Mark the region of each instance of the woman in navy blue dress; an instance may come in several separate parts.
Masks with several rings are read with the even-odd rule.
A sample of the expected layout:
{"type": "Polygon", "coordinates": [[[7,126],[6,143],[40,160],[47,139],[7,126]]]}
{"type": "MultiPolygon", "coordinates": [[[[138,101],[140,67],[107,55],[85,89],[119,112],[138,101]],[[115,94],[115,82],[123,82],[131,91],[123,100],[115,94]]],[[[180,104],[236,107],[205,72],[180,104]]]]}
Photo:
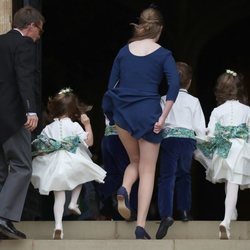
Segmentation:
{"type": "Polygon", "coordinates": [[[159,151],[159,146],[162,139],[161,131],[165,120],[178,94],[179,88],[179,78],[175,61],[170,51],[160,46],[157,42],[161,34],[163,26],[163,18],[159,10],[150,7],[142,11],[138,24],[132,24],[134,27],[134,33],[128,44],[121,48],[114,61],[111,73],[107,92],[104,94],[102,106],[105,114],[112,123],[116,125],[118,134],[128,154],[130,162],[125,171],[122,186],[117,190],[118,207],[118,211],[126,220],[130,220],[131,212],[129,201],[129,196],[133,185],[139,177],[137,220],[137,225],[135,233],[137,239],[151,238],[144,229],[153,191],[156,164],[159,151]],[[160,102],[159,86],[165,74],[168,84],[168,88],[166,104],[164,110],[161,109],[160,102]]]}

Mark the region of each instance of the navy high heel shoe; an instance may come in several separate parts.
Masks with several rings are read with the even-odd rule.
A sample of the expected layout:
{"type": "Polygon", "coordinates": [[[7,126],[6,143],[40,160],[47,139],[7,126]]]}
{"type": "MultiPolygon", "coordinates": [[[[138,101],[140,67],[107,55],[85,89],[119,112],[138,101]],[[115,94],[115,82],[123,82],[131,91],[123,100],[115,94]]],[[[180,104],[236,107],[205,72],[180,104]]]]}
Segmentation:
{"type": "Polygon", "coordinates": [[[127,191],[125,187],[121,186],[118,190],[117,192],[118,210],[119,214],[126,220],[130,220],[131,216],[131,211],[129,201],[128,195],[127,191]]]}
{"type": "Polygon", "coordinates": [[[150,235],[147,233],[143,227],[137,226],[135,232],[136,239],[151,239],[150,235]]]}

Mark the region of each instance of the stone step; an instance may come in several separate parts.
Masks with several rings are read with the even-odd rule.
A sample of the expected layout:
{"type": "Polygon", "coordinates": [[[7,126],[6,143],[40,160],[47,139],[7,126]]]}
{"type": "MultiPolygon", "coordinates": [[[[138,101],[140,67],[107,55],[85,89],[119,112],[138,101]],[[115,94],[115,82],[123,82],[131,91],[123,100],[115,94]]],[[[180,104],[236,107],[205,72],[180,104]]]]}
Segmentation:
{"type": "Polygon", "coordinates": [[[234,221],[231,225],[232,240],[218,240],[218,231],[219,221],[192,221],[186,222],[176,221],[170,228],[166,237],[161,240],[155,240],[155,234],[159,225],[159,221],[148,221],[146,229],[151,236],[153,240],[135,240],[134,234],[135,222],[115,221],[64,221],[64,240],[52,240],[53,229],[54,225],[54,221],[25,221],[15,224],[18,229],[26,233],[28,239],[24,240],[0,240],[0,250],[91,250],[180,250],[250,250],[250,222],[246,221],[234,221]]]}
{"type": "MultiPolygon", "coordinates": [[[[64,231],[64,239],[69,240],[91,240],[134,239],[135,222],[117,221],[63,221],[64,231]]],[[[215,240],[218,239],[218,233],[219,221],[188,221],[190,222],[175,221],[173,225],[169,228],[168,233],[165,239],[211,239],[215,240]]],[[[48,240],[52,239],[54,225],[54,221],[24,221],[15,224],[17,228],[26,234],[28,239],[44,240],[48,240]]],[[[250,221],[233,221],[231,224],[231,236],[233,240],[246,240],[250,239],[250,221]]],[[[159,221],[147,221],[146,228],[147,232],[151,235],[152,239],[155,239],[155,235],[159,225],[159,221]]]]}
{"type": "Polygon", "coordinates": [[[0,249],[3,250],[246,250],[250,249],[250,240],[226,240],[204,239],[194,239],[184,240],[180,239],[172,240],[166,240],[161,240],[4,240],[0,241],[0,249]]]}

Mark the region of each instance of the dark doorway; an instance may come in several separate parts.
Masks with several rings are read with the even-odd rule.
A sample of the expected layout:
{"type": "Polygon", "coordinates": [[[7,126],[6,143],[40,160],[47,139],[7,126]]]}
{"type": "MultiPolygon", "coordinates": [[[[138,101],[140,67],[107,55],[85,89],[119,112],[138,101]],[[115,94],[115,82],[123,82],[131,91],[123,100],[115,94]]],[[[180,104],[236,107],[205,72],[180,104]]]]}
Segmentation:
{"type": "MultiPolygon", "coordinates": [[[[124,44],[130,36],[131,29],[128,23],[137,21],[136,17],[141,9],[149,5],[150,1],[129,1],[125,4],[120,1],[73,1],[73,2],[54,0],[52,1],[40,1],[42,12],[46,20],[44,27],[45,31],[42,40],[42,62],[41,66],[42,76],[42,101],[45,106],[49,96],[53,95],[62,88],[70,86],[87,104],[93,105],[93,109],[89,114],[92,123],[95,140],[94,147],[90,148],[96,156],[97,162],[101,164],[100,142],[103,135],[104,123],[101,107],[101,100],[106,87],[113,60],[119,48],[124,44]]],[[[209,40],[202,50],[195,66],[196,92],[201,102],[207,121],[212,110],[216,105],[213,93],[213,89],[218,75],[228,68],[243,72],[246,76],[246,84],[250,79],[250,43],[247,33],[250,23],[250,18],[230,25],[222,32],[209,40]]],[[[221,220],[224,213],[224,184],[215,185],[205,180],[204,169],[195,161],[193,167],[193,205],[194,219],[203,220],[221,220]]],[[[238,212],[240,220],[249,220],[249,190],[239,192],[238,212]]],[[[172,20],[179,14],[171,10],[172,5],[164,1],[157,1],[162,2],[163,8],[172,19],[168,22],[170,31],[172,25],[171,43],[174,48],[174,28],[178,29],[178,24],[172,20]]],[[[21,1],[12,1],[16,3],[14,7],[19,9],[21,1]]]]}

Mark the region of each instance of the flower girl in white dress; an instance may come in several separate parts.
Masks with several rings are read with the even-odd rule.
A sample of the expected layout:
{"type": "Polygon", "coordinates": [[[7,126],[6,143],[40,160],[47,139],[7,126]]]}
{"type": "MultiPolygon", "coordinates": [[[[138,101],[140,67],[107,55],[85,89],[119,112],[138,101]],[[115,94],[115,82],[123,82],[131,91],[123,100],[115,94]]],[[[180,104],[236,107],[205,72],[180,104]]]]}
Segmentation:
{"type": "Polygon", "coordinates": [[[250,187],[250,151],[249,136],[250,114],[250,108],[246,105],[247,101],[246,93],[242,81],[242,76],[231,70],[227,70],[226,72],[219,76],[215,91],[216,100],[219,106],[214,109],[211,114],[208,126],[207,142],[200,143],[198,140],[197,149],[195,153],[195,159],[199,161],[206,169],[206,178],[213,183],[225,182],[226,197],[225,200],[225,212],[223,221],[219,224],[219,239],[230,239],[230,223],[235,214],[239,187],[242,189],[250,187]]]}
{"type": "Polygon", "coordinates": [[[103,184],[106,173],[102,168],[94,163],[91,159],[91,154],[87,147],[93,145],[93,134],[89,118],[83,111],[84,107],[79,102],[78,98],[74,95],[71,89],[67,88],[62,90],[52,98],[50,98],[47,106],[49,114],[54,121],[45,127],[39,136],[32,143],[34,157],[32,162],[33,170],[31,181],[35,188],[39,189],[40,194],[44,195],[48,195],[51,190],[54,194],[54,209],[55,229],[53,235],[53,239],[63,239],[63,231],[62,220],[64,209],[65,199],[65,190],[72,190],[71,199],[68,208],[73,213],[80,215],[81,211],[78,207],[77,201],[82,188],[82,184],[94,180],[103,184]],[[84,127],[84,129],[77,121],[78,119],[84,127]]]}

